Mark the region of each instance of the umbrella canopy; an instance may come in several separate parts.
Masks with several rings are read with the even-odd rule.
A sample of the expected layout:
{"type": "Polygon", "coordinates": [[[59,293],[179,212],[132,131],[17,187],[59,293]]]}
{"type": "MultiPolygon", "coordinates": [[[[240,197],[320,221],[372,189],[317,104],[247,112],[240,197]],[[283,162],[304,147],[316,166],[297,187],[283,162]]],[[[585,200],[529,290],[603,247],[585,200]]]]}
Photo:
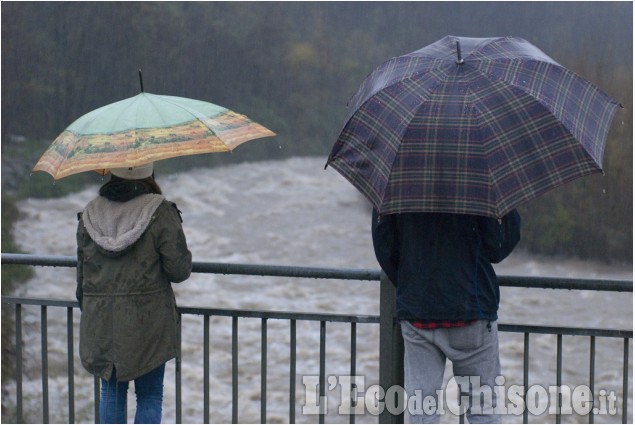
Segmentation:
{"type": "Polygon", "coordinates": [[[55,179],[86,171],[95,170],[104,174],[111,168],[132,167],[167,158],[204,153],[231,151],[239,145],[249,140],[276,135],[272,131],[242,115],[217,105],[198,100],[143,92],[133,97],[101,107],[80,117],[58,136],[36,164],[33,170],[48,172],[55,179]]]}
{"type": "Polygon", "coordinates": [[[367,77],[349,103],[345,124],[334,146],[327,162],[364,194],[381,214],[412,212],[441,212],[501,217],[517,206],[557,186],[584,175],[601,171],[602,158],[607,134],[618,103],[592,84],[563,67],[530,43],[520,38],[471,38],[448,36],[415,52],[388,60],[377,68],[367,77]]]}

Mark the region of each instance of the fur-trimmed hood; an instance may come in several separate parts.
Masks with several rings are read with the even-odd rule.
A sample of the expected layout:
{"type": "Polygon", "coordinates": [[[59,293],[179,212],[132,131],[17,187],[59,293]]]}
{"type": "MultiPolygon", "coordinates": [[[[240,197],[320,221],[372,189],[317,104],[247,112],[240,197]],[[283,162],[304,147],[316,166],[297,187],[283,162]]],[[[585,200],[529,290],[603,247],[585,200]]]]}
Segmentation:
{"type": "Polygon", "coordinates": [[[102,196],[97,197],[88,204],[84,210],[82,215],[85,227],[92,240],[100,247],[109,252],[118,253],[133,245],[145,231],[150,223],[156,210],[165,198],[161,195],[153,194],[144,194],[126,202],[118,202],[109,200],[102,196]]]}

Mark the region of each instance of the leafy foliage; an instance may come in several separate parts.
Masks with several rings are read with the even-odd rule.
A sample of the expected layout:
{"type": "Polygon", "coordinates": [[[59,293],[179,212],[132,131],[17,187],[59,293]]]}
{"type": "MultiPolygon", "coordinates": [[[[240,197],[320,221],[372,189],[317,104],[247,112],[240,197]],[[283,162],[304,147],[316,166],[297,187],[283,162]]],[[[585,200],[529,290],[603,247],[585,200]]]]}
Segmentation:
{"type": "MultiPolygon", "coordinates": [[[[75,119],[93,109],[139,93],[137,70],[142,68],[146,92],[196,98],[217,104],[244,114],[278,133],[278,137],[247,143],[230,155],[204,155],[165,161],[165,171],[209,164],[281,158],[296,155],[318,155],[326,158],[340,130],[348,99],[371,70],[388,58],[418,49],[448,34],[480,37],[510,35],[526,38],[563,65],[592,80],[625,106],[615,120],[605,155],[605,177],[594,176],[571,183],[522,208],[525,221],[522,246],[540,253],[561,253],[612,260],[632,260],[632,8],[628,2],[306,2],[6,2],[2,4],[2,121],[3,190],[5,161],[34,163],[54,138],[75,119]],[[11,150],[17,135],[26,137],[31,148],[26,152],[11,150]]],[[[50,177],[25,173],[10,176],[19,180],[20,196],[51,196],[97,177],[88,175],[63,180],[52,187],[50,177]]]]}

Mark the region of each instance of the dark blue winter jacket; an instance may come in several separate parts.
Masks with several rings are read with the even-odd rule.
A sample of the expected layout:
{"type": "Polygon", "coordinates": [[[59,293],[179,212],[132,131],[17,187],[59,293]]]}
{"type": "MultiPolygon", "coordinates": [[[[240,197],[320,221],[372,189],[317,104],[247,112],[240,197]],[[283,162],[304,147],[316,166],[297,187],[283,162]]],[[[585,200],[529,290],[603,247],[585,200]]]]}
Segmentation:
{"type": "Polygon", "coordinates": [[[496,320],[500,294],[496,275],[491,263],[498,263],[509,255],[520,239],[520,215],[514,210],[499,220],[480,216],[433,213],[410,213],[379,216],[373,211],[372,235],[375,253],[381,267],[397,288],[397,316],[399,320],[418,320],[451,321],[480,319],[496,320]]]}

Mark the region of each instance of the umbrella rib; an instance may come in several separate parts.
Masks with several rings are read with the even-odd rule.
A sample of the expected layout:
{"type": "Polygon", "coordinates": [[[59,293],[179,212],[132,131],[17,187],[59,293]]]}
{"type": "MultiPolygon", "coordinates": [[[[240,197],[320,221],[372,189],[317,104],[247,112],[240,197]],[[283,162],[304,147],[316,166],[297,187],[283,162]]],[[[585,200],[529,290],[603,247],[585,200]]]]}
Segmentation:
{"type": "MultiPolygon", "coordinates": [[[[203,124],[213,132],[215,131],[211,128],[204,122],[204,118],[210,118],[206,114],[202,114],[197,111],[193,109],[177,103],[171,100],[166,96],[161,96],[161,100],[172,105],[177,108],[181,109],[191,115],[196,120],[197,120],[203,124]]],[[[226,110],[226,108],[219,107],[222,109],[226,110]]],[[[188,122],[187,120],[182,122],[188,122]]],[[[218,105],[213,105],[216,106],[218,105]]]]}

